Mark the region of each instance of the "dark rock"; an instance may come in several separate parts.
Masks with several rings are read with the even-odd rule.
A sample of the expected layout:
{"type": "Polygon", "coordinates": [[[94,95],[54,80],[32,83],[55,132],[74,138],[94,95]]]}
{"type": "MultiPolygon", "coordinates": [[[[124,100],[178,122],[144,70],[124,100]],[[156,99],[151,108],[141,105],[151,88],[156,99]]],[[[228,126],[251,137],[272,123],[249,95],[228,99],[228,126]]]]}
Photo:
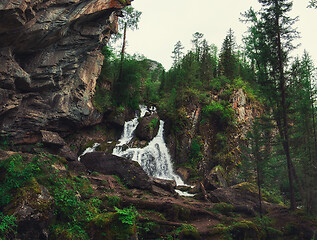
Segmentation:
{"type": "Polygon", "coordinates": [[[99,172],[103,174],[112,175],[116,175],[120,177],[125,183],[128,187],[141,189],[145,189],[150,190],[152,187],[151,182],[149,177],[142,168],[137,162],[120,157],[102,152],[93,152],[85,154],[81,158],[81,162],[86,166],[88,170],[93,171],[99,172]]]}
{"type": "Polygon", "coordinates": [[[136,129],[135,133],[137,137],[141,140],[150,141],[157,135],[159,127],[160,121],[160,119],[156,112],[150,115],[143,117],[140,121],[136,129]]]}
{"type": "Polygon", "coordinates": [[[68,169],[72,171],[81,172],[86,172],[87,170],[86,166],[81,162],[77,161],[71,161],[67,163],[68,169]]]}
{"type": "Polygon", "coordinates": [[[68,133],[76,129],[102,122],[102,115],[93,107],[92,100],[97,79],[101,70],[103,59],[101,49],[108,41],[111,34],[117,32],[117,21],[120,10],[131,1],[103,0],[65,0],[61,1],[51,0],[44,1],[30,0],[11,1],[5,0],[0,2],[0,128],[13,139],[15,143],[34,143],[38,141],[34,134],[42,130],[48,130],[68,133]]]}
{"type": "Polygon", "coordinates": [[[59,149],[58,154],[59,155],[62,157],[66,158],[69,161],[77,161],[78,157],[70,148],[70,147],[66,145],[64,146],[63,147],[59,149]]]}
{"type": "Polygon", "coordinates": [[[49,226],[52,220],[54,211],[53,203],[54,201],[50,195],[48,190],[34,181],[31,186],[27,186],[18,190],[22,193],[17,194],[14,200],[15,204],[13,205],[8,205],[8,209],[5,211],[13,211],[15,216],[17,216],[17,239],[28,239],[41,240],[48,239],[49,226]],[[24,196],[21,198],[18,196],[24,196]],[[9,209],[13,207],[15,209],[9,209]]]}
{"type": "MultiPolygon", "coordinates": [[[[257,190],[253,189],[253,185],[252,185],[248,183],[242,183],[240,184],[225,188],[219,188],[215,190],[210,192],[209,197],[213,202],[223,202],[231,204],[239,211],[245,212],[244,213],[253,215],[254,211],[258,211],[259,209],[259,200],[257,190]],[[244,210],[240,207],[243,205],[244,206],[244,210]]],[[[269,203],[262,201],[263,212],[264,211],[269,207],[269,203]]]]}
{"type": "Polygon", "coordinates": [[[244,214],[251,217],[255,217],[256,215],[256,213],[253,208],[246,205],[238,205],[234,206],[234,207],[233,211],[237,213],[244,214]]]}
{"type": "Polygon", "coordinates": [[[41,129],[42,141],[41,139],[42,143],[43,143],[50,146],[54,146],[58,147],[58,148],[63,146],[66,145],[66,142],[60,137],[58,133],[42,130],[41,129]]]}
{"type": "Polygon", "coordinates": [[[214,190],[218,188],[223,188],[228,187],[228,184],[225,178],[225,173],[221,166],[217,166],[213,168],[209,174],[210,175],[205,176],[204,181],[204,185],[207,191],[208,190],[214,190]]]}
{"type": "Polygon", "coordinates": [[[163,189],[172,193],[175,193],[176,184],[175,180],[168,180],[155,178],[151,177],[151,180],[154,185],[163,189]]]}

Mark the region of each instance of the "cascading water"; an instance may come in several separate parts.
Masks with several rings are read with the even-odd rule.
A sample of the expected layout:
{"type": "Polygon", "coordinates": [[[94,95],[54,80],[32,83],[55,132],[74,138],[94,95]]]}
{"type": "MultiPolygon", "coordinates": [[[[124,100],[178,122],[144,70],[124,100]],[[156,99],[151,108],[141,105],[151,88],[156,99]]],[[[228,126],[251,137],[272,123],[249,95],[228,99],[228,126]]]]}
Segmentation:
{"type": "MultiPolygon", "coordinates": [[[[128,146],[133,137],[134,132],[137,127],[138,123],[138,118],[144,116],[148,111],[146,106],[140,106],[140,115],[129,121],[125,123],[124,127],[124,131],[118,143],[114,149],[112,154],[130,159],[138,162],[148,175],[158,178],[169,180],[175,180],[177,185],[185,185],[181,178],[176,174],[174,173],[173,169],[170,155],[163,137],[164,125],[164,121],[160,120],[159,130],[157,136],[150,141],[146,147],[142,148],[133,148],[128,146]]],[[[157,109],[151,107],[149,111],[153,112],[157,109]]]]}
{"type": "Polygon", "coordinates": [[[86,149],[85,150],[78,158],[78,161],[80,161],[81,157],[82,156],[86,154],[87,153],[94,152],[99,145],[100,147],[100,144],[98,143],[93,143],[95,144],[91,147],[89,147],[86,149]]]}

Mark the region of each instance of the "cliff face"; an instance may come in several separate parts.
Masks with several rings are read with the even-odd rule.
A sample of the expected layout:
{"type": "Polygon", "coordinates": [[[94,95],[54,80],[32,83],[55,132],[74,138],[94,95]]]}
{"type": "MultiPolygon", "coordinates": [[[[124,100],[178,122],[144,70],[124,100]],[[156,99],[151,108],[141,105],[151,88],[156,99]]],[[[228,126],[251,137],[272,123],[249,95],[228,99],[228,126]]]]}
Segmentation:
{"type": "MultiPolygon", "coordinates": [[[[227,179],[230,182],[235,180],[235,174],[236,166],[241,162],[241,144],[243,144],[255,118],[261,116],[262,107],[258,102],[253,99],[248,97],[247,93],[243,89],[239,88],[234,90],[228,100],[232,109],[232,113],[234,121],[229,124],[221,123],[216,114],[206,117],[203,112],[203,105],[197,101],[192,101],[184,102],[183,110],[183,115],[186,120],[181,131],[177,131],[167,136],[167,140],[170,152],[176,164],[180,166],[177,170],[180,175],[187,180],[189,176],[193,177],[197,175],[203,175],[207,182],[210,176],[213,172],[212,169],[218,165],[222,166],[231,177],[227,179]]],[[[221,93],[209,93],[208,98],[214,102],[220,102],[221,98],[221,93]]]]}
{"type": "Polygon", "coordinates": [[[64,133],[81,127],[98,123],[102,118],[101,114],[94,109],[91,100],[95,88],[96,80],[100,73],[103,57],[100,50],[108,40],[111,34],[117,31],[117,21],[120,10],[130,2],[113,0],[1,0],[0,5],[0,126],[3,134],[12,137],[15,143],[32,143],[38,141],[40,130],[49,130],[64,133]]]}

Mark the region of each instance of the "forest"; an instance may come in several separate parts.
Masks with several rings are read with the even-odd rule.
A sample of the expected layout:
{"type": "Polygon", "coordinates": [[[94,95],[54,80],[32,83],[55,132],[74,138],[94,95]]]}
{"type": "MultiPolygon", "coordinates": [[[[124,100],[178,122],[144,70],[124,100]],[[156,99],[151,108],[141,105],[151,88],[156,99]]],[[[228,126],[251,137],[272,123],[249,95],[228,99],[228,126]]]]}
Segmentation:
{"type": "MultiPolygon", "coordinates": [[[[296,29],[297,17],[291,17],[293,0],[258,0],[261,10],[246,9],[239,19],[249,27],[243,38],[243,45],[238,47],[234,30],[229,28],[220,48],[207,40],[203,32],[193,32],[191,40],[192,48],[186,52],[181,40],[175,43],[171,56],[174,65],[166,70],[162,64],[141,54],[128,54],[129,30],[137,31],[143,14],[133,7],[133,2],[122,0],[109,0],[95,5],[89,0],[64,4],[53,1],[44,2],[31,0],[25,9],[5,3],[0,8],[5,13],[0,19],[7,19],[10,30],[0,21],[0,176],[0,239],[41,239],[172,240],[201,239],[208,240],[289,239],[308,240],[317,239],[317,69],[308,51],[299,56],[294,56],[300,34],[296,29]],[[114,153],[131,149],[140,151],[150,147],[152,140],[159,156],[164,155],[159,143],[167,147],[173,171],[185,184],[178,185],[177,179],[158,178],[144,169],[144,161],[131,155],[122,156],[114,153]],[[135,128],[129,136],[129,121],[135,128]],[[27,34],[16,35],[22,27],[27,34]]],[[[317,11],[317,0],[309,0],[307,7],[317,11]]],[[[154,163],[156,157],[145,151],[144,155],[154,163]]]]}

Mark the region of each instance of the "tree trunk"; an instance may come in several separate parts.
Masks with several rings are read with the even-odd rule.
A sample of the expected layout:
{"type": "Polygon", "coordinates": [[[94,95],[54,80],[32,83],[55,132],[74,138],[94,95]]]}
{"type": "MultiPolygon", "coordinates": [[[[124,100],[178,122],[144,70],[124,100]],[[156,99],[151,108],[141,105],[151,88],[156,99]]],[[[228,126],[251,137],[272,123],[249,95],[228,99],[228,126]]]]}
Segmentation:
{"type": "Polygon", "coordinates": [[[123,65],[125,52],[126,40],[127,22],[126,24],[125,22],[124,30],[123,41],[121,53],[121,59],[120,63],[119,76],[119,81],[121,81],[123,74],[123,65]]]}
{"type": "MultiPolygon", "coordinates": [[[[281,41],[281,37],[278,11],[276,11],[275,20],[275,25],[277,32],[277,41],[279,68],[279,88],[281,96],[281,100],[282,120],[282,125],[280,129],[282,130],[282,135],[283,146],[287,162],[290,193],[290,203],[291,201],[290,209],[295,211],[296,205],[295,199],[294,184],[294,174],[293,176],[294,171],[292,162],[290,154],[290,145],[288,129],[288,119],[286,101],[286,86],[285,82],[284,69],[283,65],[284,65],[282,50],[281,41]]],[[[275,0],[275,7],[278,8],[279,6],[277,0],[275,0]]]]}

